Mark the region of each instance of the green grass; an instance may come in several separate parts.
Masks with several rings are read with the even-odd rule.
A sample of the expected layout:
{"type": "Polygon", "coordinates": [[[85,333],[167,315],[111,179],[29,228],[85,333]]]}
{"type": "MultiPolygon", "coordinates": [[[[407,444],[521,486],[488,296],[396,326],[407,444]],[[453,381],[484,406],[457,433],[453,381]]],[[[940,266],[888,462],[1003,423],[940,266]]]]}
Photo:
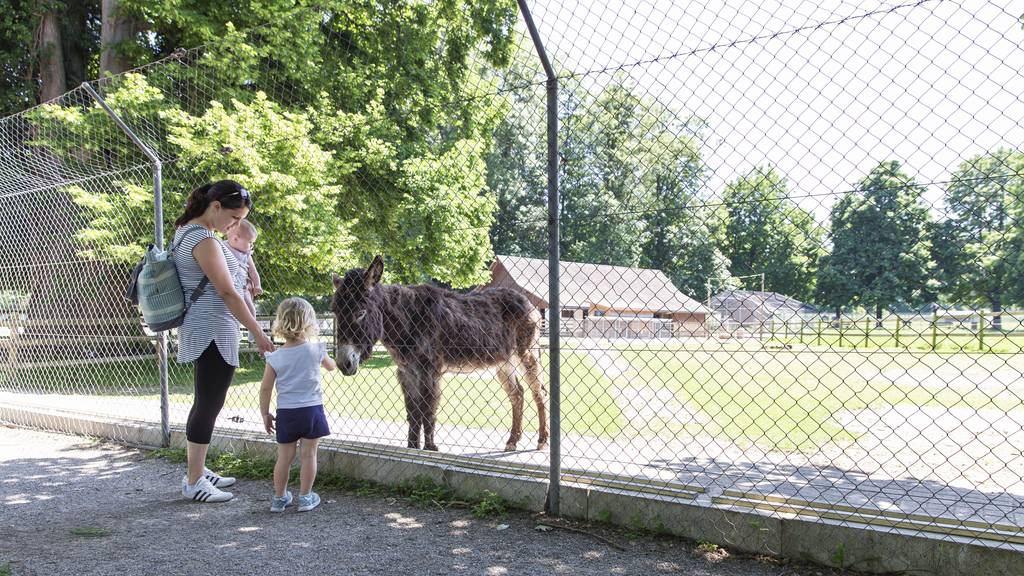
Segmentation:
{"type": "Polygon", "coordinates": [[[511,507],[510,503],[504,498],[498,494],[486,489],[481,496],[479,501],[471,507],[473,515],[478,518],[489,518],[504,515],[511,507]]]}
{"type": "Polygon", "coordinates": [[[90,526],[74,527],[70,530],[70,534],[81,537],[92,538],[106,537],[112,534],[110,530],[100,527],[90,526]]]}
{"type": "Polygon", "coordinates": [[[669,389],[695,416],[690,422],[666,417],[648,424],[672,434],[707,435],[774,448],[809,450],[833,442],[842,444],[856,439],[833,417],[841,412],[889,406],[905,406],[1011,410],[1023,410],[1022,398],[1007,388],[988,394],[968,381],[964,390],[939,383],[924,386],[919,382],[946,370],[947,381],[969,371],[984,372],[1006,367],[1006,358],[884,353],[877,351],[856,355],[808,350],[768,350],[740,347],[729,349],[680,351],[676,349],[619,351],[635,372],[633,380],[651,389],[669,389]]]}
{"type": "MultiPolygon", "coordinates": [[[[393,363],[386,353],[378,352],[362,366],[357,376],[345,377],[338,372],[324,373],[322,384],[325,404],[333,415],[340,417],[405,422],[405,406],[393,363]]],[[[613,384],[586,353],[562,353],[563,386],[562,391],[563,405],[573,406],[574,419],[563,422],[563,431],[578,433],[592,433],[598,430],[610,435],[618,434],[626,423],[611,391],[613,384]]],[[[506,430],[511,421],[510,403],[497,378],[478,375],[451,374],[444,378],[438,423],[476,428],[506,430]]],[[[263,363],[250,356],[245,359],[236,374],[226,405],[231,407],[257,409],[259,388],[263,372],[263,363]]],[[[525,431],[537,430],[536,408],[527,389],[523,422],[525,431]]],[[[192,397],[190,378],[187,388],[172,386],[171,402],[190,404],[192,397]]],[[[541,361],[546,370],[546,353],[541,361]]],[[[546,383],[548,379],[545,372],[541,379],[546,383]]],[[[157,398],[155,390],[149,395],[157,398]]]]}
{"type": "Polygon", "coordinates": [[[11,565],[4,563],[6,564],[0,565],[0,576],[11,576],[12,572],[10,566],[11,565]]]}
{"type": "MultiPolygon", "coordinates": [[[[795,341],[790,349],[771,349],[774,343],[703,340],[657,341],[624,341],[590,352],[572,346],[585,344],[567,338],[561,355],[563,432],[620,439],[625,432],[632,436],[675,438],[706,436],[782,450],[814,450],[831,443],[845,444],[856,440],[856,432],[845,429],[838,417],[849,411],[897,406],[991,409],[1007,412],[1024,409],[1024,401],[1015,376],[1024,370],[1024,355],[884,350],[876,348],[833,350],[795,341]],[[602,355],[615,366],[596,362],[602,355]]],[[[405,422],[405,408],[393,363],[385,353],[376,353],[353,378],[336,372],[323,375],[325,403],[332,417],[405,422]]],[[[508,399],[493,376],[452,374],[445,377],[438,422],[505,433],[511,419],[508,399]]],[[[151,361],[118,363],[79,369],[76,385],[102,395],[122,394],[150,402],[157,401],[156,368],[151,361]],[[126,380],[131,390],[120,389],[126,380]]],[[[226,406],[256,413],[263,362],[254,355],[243,355],[226,406]]],[[[173,364],[170,373],[172,404],[189,405],[192,399],[191,369],[173,364]]],[[[35,371],[26,382],[49,379],[48,387],[56,391],[67,387],[67,372],[35,371]]],[[[535,406],[526,392],[524,429],[535,430],[537,425],[535,406]]],[[[252,463],[224,462],[223,468],[246,467],[252,463]]],[[[548,382],[547,354],[543,354],[543,381],[548,382]]]]}
{"type": "MultiPolygon", "coordinates": [[[[413,506],[424,508],[468,507],[475,516],[482,518],[500,516],[516,506],[497,494],[486,490],[467,501],[458,498],[448,486],[442,485],[425,476],[418,476],[407,482],[392,486],[354,478],[329,470],[320,469],[314,486],[319,490],[331,490],[369,497],[380,497],[389,496],[401,498],[413,506]]],[[[238,453],[210,450],[207,459],[207,466],[225,475],[252,480],[258,479],[269,480],[273,478],[274,459],[245,452],[238,453]]],[[[179,463],[186,461],[186,450],[178,448],[165,448],[151,451],[149,456],[179,463]]],[[[290,483],[298,482],[299,467],[293,466],[290,476],[290,483]]],[[[82,533],[78,535],[95,536],[107,534],[82,533]]],[[[71,532],[78,534],[75,530],[88,531],[92,528],[76,529],[71,532]]]]}

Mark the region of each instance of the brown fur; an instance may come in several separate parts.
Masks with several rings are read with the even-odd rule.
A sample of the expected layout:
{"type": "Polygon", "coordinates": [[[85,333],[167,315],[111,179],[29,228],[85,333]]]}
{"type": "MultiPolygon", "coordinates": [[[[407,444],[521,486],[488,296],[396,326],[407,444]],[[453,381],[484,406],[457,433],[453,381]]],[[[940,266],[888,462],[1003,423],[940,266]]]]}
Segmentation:
{"type": "Polygon", "coordinates": [[[522,293],[506,288],[492,288],[461,294],[428,285],[407,286],[379,284],[384,262],[378,255],[367,269],[352,269],[342,277],[334,276],[335,292],[330,306],[335,317],[335,342],[338,363],[344,373],[351,375],[370,357],[373,345],[380,340],[394,360],[404,396],[409,427],[408,446],[418,449],[422,430],[424,449],[437,450],[434,439],[437,410],[441,395],[440,380],[445,373],[496,367],[499,379],[512,404],[512,426],[505,450],[515,450],[522,433],[524,389],[520,378],[525,378],[537,407],[539,422],[538,450],[547,448],[547,391],[540,378],[540,365],[534,352],[539,338],[540,314],[522,293]]]}

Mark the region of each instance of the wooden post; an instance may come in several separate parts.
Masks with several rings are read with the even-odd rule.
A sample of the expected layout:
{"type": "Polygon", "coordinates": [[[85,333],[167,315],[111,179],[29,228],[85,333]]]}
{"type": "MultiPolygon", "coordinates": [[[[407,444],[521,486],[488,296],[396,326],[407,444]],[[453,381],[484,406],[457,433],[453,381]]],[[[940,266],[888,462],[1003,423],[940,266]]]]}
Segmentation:
{"type": "Polygon", "coordinates": [[[980,311],[979,312],[978,329],[979,351],[984,351],[984,345],[985,319],[984,310],[980,311]]]}
{"type": "Polygon", "coordinates": [[[937,350],[937,337],[938,333],[937,328],[937,323],[938,315],[937,310],[933,310],[933,314],[931,322],[932,334],[932,350],[935,351],[937,350]]]}
{"type": "Polygon", "coordinates": [[[895,342],[896,348],[900,348],[900,329],[902,321],[900,317],[896,315],[895,336],[895,342]]]}
{"type": "Polygon", "coordinates": [[[18,321],[20,313],[17,306],[13,306],[12,309],[10,325],[10,335],[9,352],[10,364],[13,366],[17,366],[18,362],[18,321]]]}
{"type": "Polygon", "coordinates": [[[840,348],[844,346],[843,337],[843,321],[841,315],[838,321],[838,344],[840,348]]]}
{"type": "Polygon", "coordinates": [[[822,319],[819,317],[817,320],[817,337],[816,342],[819,347],[822,343],[822,319]]]}
{"type": "Polygon", "coordinates": [[[870,334],[872,318],[868,315],[865,319],[865,347],[870,347],[870,334]]]}

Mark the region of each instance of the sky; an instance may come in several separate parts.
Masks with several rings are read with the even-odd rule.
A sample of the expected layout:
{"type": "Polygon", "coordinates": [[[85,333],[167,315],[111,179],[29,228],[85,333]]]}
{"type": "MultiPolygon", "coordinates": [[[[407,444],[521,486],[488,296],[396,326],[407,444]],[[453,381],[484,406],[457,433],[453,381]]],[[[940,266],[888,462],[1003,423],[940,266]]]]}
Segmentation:
{"type": "Polygon", "coordinates": [[[833,202],[881,161],[896,159],[919,183],[929,183],[924,199],[940,212],[943,184],[963,159],[1002,147],[1024,149],[1024,35],[1020,19],[1024,1],[940,0],[873,1],[725,0],[717,2],[645,0],[536,0],[528,3],[546,47],[560,73],[586,74],[586,82],[607,83],[616,72],[628,74],[639,90],[673,108],[681,118],[698,117],[708,122],[702,137],[702,155],[709,168],[707,191],[720,194],[726,183],[760,165],[772,165],[789,179],[791,196],[823,222],[833,202]]]}

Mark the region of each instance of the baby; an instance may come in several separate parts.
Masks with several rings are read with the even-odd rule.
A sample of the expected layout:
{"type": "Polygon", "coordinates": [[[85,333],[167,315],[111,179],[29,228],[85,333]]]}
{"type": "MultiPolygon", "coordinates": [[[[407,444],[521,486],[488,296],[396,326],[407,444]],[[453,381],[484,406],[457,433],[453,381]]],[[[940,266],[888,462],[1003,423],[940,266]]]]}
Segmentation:
{"type": "MultiPolygon", "coordinates": [[[[243,288],[242,295],[251,314],[256,315],[254,300],[262,294],[260,277],[252,256],[253,248],[258,234],[254,226],[247,220],[241,220],[230,233],[228,239],[229,248],[239,264],[234,281],[236,287],[243,288]]],[[[249,334],[249,340],[253,342],[253,337],[249,334]]]]}

